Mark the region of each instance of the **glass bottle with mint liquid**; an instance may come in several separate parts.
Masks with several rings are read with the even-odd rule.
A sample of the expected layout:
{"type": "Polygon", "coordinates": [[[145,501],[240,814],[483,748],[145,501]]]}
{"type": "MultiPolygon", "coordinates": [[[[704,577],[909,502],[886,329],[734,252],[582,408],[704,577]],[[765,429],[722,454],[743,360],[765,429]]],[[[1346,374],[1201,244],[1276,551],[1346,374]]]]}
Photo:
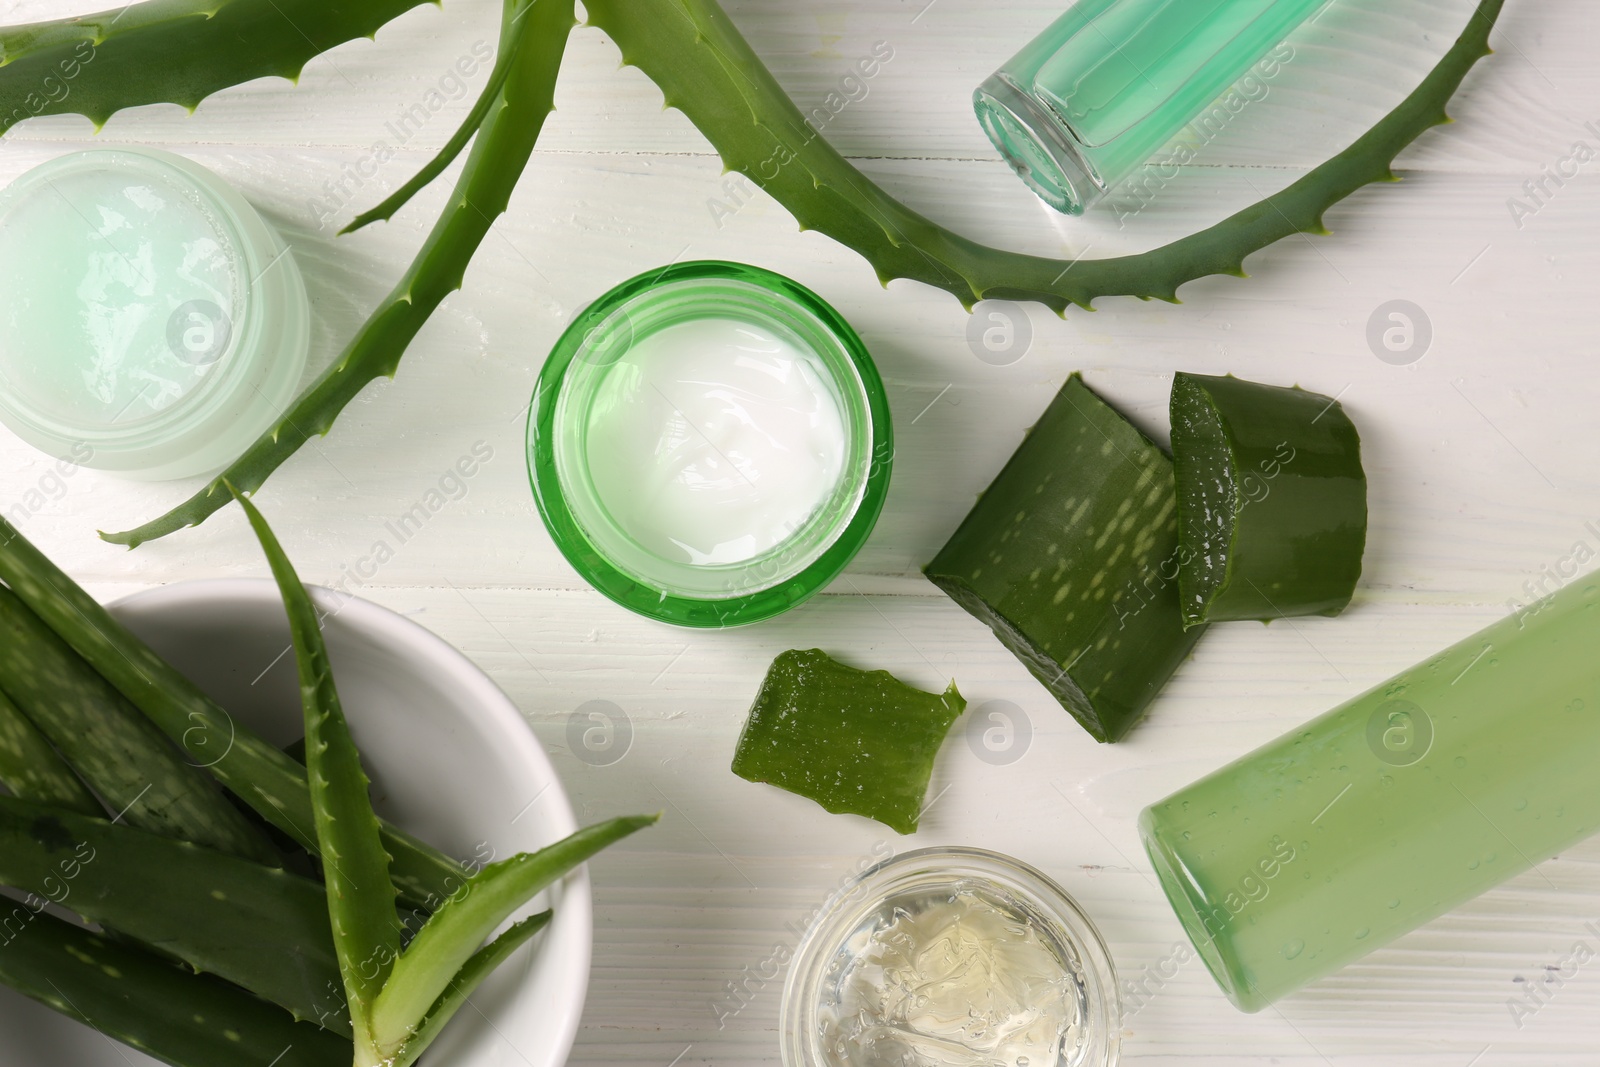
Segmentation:
{"type": "Polygon", "coordinates": [[[1575,582],[1149,807],[1140,816],[1141,835],[1169,900],[1209,969],[1234,1005],[1253,1012],[1455,907],[1600,830],[1600,591],[1591,576],[1575,582]]]}
{"type": "Polygon", "coordinates": [[[1328,0],[1081,0],[991,76],[974,93],[974,106],[980,123],[1006,160],[1038,195],[1058,210],[1075,215],[1133,172],[1328,0]]]}

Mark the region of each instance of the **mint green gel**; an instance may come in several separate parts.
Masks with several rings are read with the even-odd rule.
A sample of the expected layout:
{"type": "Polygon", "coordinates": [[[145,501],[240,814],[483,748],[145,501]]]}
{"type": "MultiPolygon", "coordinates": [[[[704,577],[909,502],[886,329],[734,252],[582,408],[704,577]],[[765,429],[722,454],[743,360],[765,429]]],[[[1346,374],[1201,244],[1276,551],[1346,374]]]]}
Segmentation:
{"type": "Polygon", "coordinates": [[[1030,187],[1057,210],[1076,215],[1144,163],[1250,67],[1329,0],[1081,0],[1004,65],[973,94],[977,116],[996,147],[1030,187]]]}
{"type": "Polygon", "coordinates": [[[1167,896],[1212,974],[1235,1005],[1252,1012],[1414,929],[1600,830],[1600,588],[1591,575],[1495,624],[1144,810],[1141,833],[1167,896]]]}
{"type": "Polygon", "coordinates": [[[207,169],[168,153],[141,148],[74,152],[29,171],[0,193],[0,419],[19,436],[52,455],[138,477],[163,478],[208,472],[230,461],[283,411],[303,370],[309,337],[308,303],[297,268],[283,242],[240,195],[207,169]]]}

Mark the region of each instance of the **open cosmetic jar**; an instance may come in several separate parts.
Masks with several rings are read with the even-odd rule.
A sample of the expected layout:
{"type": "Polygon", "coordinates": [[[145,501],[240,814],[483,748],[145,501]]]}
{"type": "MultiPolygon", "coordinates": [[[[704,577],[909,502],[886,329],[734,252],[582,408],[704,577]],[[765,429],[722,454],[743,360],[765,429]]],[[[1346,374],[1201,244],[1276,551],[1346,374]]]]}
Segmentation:
{"type": "Polygon", "coordinates": [[[28,443],[55,457],[137,478],[164,479],[211,472],[235,458],[279,416],[293,395],[306,362],[310,322],[306,291],[293,257],[276,232],[238,192],[211,171],[178,155],[153,149],[131,147],[72,152],[30,169],[0,192],[0,289],[6,304],[0,319],[0,421],[28,443]]]}
{"type": "Polygon", "coordinates": [[[962,846],[915,850],[879,863],[839,890],[819,911],[795,952],[784,991],[780,1026],[784,1067],[872,1067],[884,1063],[913,1067],[1112,1067],[1120,1051],[1120,1004],[1112,960],[1094,925],[1066,892],[1038,870],[998,853],[962,846]]]}
{"type": "Polygon", "coordinates": [[[703,260],[673,265],[629,279],[588,306],[562,334],[542,369],[530,408],[526,445],[536,505],[557,547],[583,578],[615,602],[656,620],[694,627],[723,627],[763,620],[802,603],[838,575],[862,546],[878,517],[888,488],[893,452],[889,412],[880,378],[858,335],[822,298],[782,275],[742,264],[703,260]]]}

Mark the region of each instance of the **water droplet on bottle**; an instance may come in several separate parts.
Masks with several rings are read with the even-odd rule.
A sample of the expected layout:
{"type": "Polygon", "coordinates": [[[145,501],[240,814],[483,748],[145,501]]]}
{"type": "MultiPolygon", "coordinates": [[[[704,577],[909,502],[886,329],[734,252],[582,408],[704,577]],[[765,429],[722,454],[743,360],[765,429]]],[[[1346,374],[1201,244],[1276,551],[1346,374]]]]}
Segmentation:
{"type": "Polygon", "coordinates": [[[1355,939],[1360,940],[1364,939],[1371,934],[1370,928],[1362,927],[1355,932],[1355,939]]]}
{"type": "Polygon", "coordinates": [[[1454,766],[1459,769],[1465,768],[1467,765],[1467,759],[1463,756],[1456,756],[1453,761],[1454,766]]]}
{"type": "Polygon", "coordinates": [[[1517,800],[1513,806],[1515,811],[1524,811],[1528,806],[1528,802],[1525,798],[1517,800]]]}
{"type": "Polygon", "coordinates": [[[1391,898],[1387,903],[1387,907],[1392,910],[1398,908],[1401,902],[1399,898],[1391,898]]]}
{"type": "Polygon", "coordinates": [[[1299,956],[1303,951],[1305,947],[1303,940],[1295,939],[1286,943],[1282,948],[1282,953],[1285,959],[1292,960],[1299,956]]]}

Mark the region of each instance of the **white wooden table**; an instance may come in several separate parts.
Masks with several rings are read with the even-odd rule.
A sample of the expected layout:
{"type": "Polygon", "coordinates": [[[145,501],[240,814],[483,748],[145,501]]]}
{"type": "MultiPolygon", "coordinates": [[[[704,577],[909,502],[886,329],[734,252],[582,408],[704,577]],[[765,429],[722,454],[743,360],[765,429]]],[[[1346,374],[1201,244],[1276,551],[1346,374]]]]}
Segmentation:
{"type": "MultiPolygon", "coordinates": [[[[515,199],[454,294],[413,345],[396,381],[369,388],[325,438],[290,461],[258,497],[307,580],[334,582],[387,539],[394,556],[358,588],[461,646],[513,696],[556,762],[582,819],[664,808],[664,821],[596,861],[597,955],[576,1064],[776,1064],[780,982],[769,962],[792,948],[806,913],[867,857],[935,843],[974,843],[1011,853],[1057,877],[1099,923],[1125,978],[1154,973],[1183,937],[1139,849],[1134,820],[1141,806],[1502,615],[1540,568],[1600,542],[1594,361],[1600,162],[1590,163],[1518,225],[1507,202],[1581,140],[1600,149],[1600,82],[1591,45],[1600,17],[1588,4],[1510,1],[1487,59],[1451,108],[1458,124],[1431,132],[1402,156],[1403,185],[1367,188],[1328,215],[1333,237],[1287,240],[1250,259],[1251,281],[1215,277],[1184,287],[1182,306],[1115,300],[1062,321],[1034,305],[1029,350],[1005,367],[977,359],[965,340],[966,314],[950,296],[905,282],[881,289],[865,263],[758,195],[730,215],[720,165],[702,136],[592,28],[574,33],[550,124],[515,199]],[[690,632],[642,621],[588,590],[556,552],[535,515],[526,479],[521,415],[543,355],[573,311],[623,277],[677,258],[739,258],[787,273],[829,298],[865,337],[887,381],[899,443],[893,490],[873,539],[841,580],[791,616],[733,633],[690,632]],[[1237,375],[1339,395],[1363,432],[1373,519],[1358,601],[1341,619],[1214,627],[1126,743],[1097,746],[986,632],[918,575],[1068,373],[1076,370],[1160,439],[1173,369],[1237,375]],[[939,758],[923,832],[910,839],[731,775],[726,765],[763,668],[777,651],[818,646],[932,689],[953,674],[975,708],[1009,701],[1031,724],[1031,738],[1007,766],[980,760],[959,724],[939,758]],[[1431,347],[1407,366],[1380,361],[1367,344],[1368,317],[1395,298],[1414,302],[1431,322],[1431,347]],[[409,540],[399,544],[384,523],[413,507],[479,441],[493,458],[409,540]],[[580,743],[588,712],[608,707],[628,745],[619,759],[580,743]]],[[[803,107],[819,104],[855,58],[888,41],[894,57],[826,134],[877,179],[935,218],[986,241],[1069,256],[1145,248],[1202,226],[1280,186],[1352,139],[1410,88],[1462,25],[1471,0],[1343,0],[1295,39],[1296,57],[1192,165],[1135,216],[1063,220],[1036,203],[999,161],[969,114],[969,90],[1061,9],[1063,0],[747,0],[729,11],[803,107]]],[[[1584,944],[1600,954],[1600,840],[1580,846],[1259,1016],[1238,1014],[1191,961],[1126,1020],[1124,1057],[1142,1064],[1592,1065],[1600,1061],[1600,962],[1569,970],[1546,1006],[1517,1025],[1507,1002],[1584,944]]],[[[260,81],[207,100],[192,117],[166,105],[119,113],[96,138],[76,116],[30,122],[0,144],[0,180],[84,143],[153,142],[190,155],[227,176],[282,227],[311,286],[314,370],[325,365],[399,273],[444,198],[439,184],[391,223],[335,239],[336,226],[405,179],[452,130],[481,83],[481,72],[319,229],[316,203],[379,139],[397,144],[385,123],[438,85],[456,58],[495,40],[498,3],[448,0],[312,62],[299,83],[260,81]]],[[[238,510],[128,554],[93,535],[152,517],[194,486],[127,483],[84,469],[58,479],[49,460],[0,433],[0,506],[65,567],[105,598],[180,579],[266,573],[238,510]]],[[[19,0],[6,22],[94,9],[80,0],[19,0]]]]}

